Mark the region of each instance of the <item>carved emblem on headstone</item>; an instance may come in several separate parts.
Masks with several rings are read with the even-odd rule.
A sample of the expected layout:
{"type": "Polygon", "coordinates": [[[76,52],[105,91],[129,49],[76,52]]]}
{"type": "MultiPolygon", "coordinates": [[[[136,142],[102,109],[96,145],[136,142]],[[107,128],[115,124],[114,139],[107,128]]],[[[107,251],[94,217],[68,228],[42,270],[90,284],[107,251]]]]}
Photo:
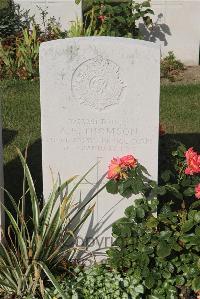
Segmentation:
{"type": "Polygon", "coordinates": [[[101,56],[97,56],[84,62],[77,67],[72,76],[72,80],[71,85],[73,96],[81,103],[94,108],[99,111],[103,110],[107,107],[117,104],[121,99],[123,90],[125,86],[124,82],[120,79],[120,69],[118,65],[112,61],[101,56]]]}

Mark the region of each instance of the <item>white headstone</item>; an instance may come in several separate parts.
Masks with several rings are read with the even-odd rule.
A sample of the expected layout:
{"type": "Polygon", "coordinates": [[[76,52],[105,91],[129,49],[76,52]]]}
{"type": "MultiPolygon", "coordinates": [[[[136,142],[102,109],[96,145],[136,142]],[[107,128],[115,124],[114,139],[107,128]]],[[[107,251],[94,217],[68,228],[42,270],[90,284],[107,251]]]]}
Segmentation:
{"type": "MultiPolygon", "coordinates": [[[[52,172],[55,179],[59,173],[62,180],[77,174],[84,174],[95,162],[102,161],[89,176],[87,181],[81,187],[83,194],[87,193],[102,177],[106,173],[109,162],[113,157],[132,154],[148,169],[153,179],[157,179],[158,161],[159,96],[160,66],[160,50],[158,46],[152,43],[123,38],[103,37],[85,37],[60,40],[43,43],[40,49],[40,69],[42,140],[43,179],[44,195],[48,195],[52,187],[52,172]]],[[[107,194],[105,190],[95,199],[97,203],[93,217],[89,225],[89,231],[85,224],[80,234],[86,245],[92,237],[95,241],[91,245],[90,250],[102,248],[111,245],[111,224],[122,216],[126,207],[133,203],[133,199],[123,199],[119,196],[107,194]]]]}
{"type": "MultiPolygon", "coordinates": [[[[199,24],[200,14],[200,0],[153,0],[150,2],[152,8],[154,12],[153,21],[154,23],[153,30],[150,30],[148,34],[147,33],[143,26],[141,26],[141,32],[148,40],[153,41],[161,45],[161,52],[163,57],[167,56],[169,51],[173,51],[176,57],[181,60],[184,64],[189,65],[199,65],[199,60],[200,28],[199,24]]],[[[143,0],[139,1],[143,3],[143,0]]]]}

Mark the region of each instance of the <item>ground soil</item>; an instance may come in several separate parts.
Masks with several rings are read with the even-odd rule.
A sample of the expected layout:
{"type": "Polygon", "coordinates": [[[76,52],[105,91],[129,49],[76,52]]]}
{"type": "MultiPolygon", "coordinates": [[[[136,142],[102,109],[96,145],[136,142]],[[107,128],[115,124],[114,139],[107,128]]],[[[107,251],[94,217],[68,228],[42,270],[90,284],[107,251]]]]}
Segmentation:
{"type": "Polygon", "coordinates": [[[184,71],[182,71],[179,75],[175,77],[173,82],[170,81],[170,80],[163,78],[161,79],[161,83],[166,84],[191,84],[200,83],[200,66],[187,66],[184,71]]]}

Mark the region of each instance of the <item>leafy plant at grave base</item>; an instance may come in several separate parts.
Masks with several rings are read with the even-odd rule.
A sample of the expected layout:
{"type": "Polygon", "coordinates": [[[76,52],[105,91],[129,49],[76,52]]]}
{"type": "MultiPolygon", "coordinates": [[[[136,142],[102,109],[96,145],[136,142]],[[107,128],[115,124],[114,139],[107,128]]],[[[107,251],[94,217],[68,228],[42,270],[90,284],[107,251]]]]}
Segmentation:
{"type": "Polygon", "coordinates": [[[136,1],[120,1],[97,0],[93,0],[90,7],[84,16],[87,22],[90,23],[90,21],[94,16],[97,21],[96,26],[97,32],[102,31],[103,29],[104,35],[123,37],[141,38],[139,31],[138,22],[141,19],[147,27],[152,26],[152,22],[151,15],[153,14],[153,10],[150,7],[150,1],[145,1],[141,3],[137,3],[136,1]]]}
{"type": "Polygon", "coordinates": [[[162,175],[163,185],[152,189],[148,197],[144,197],[136,200],[134,205],[129,207],[125,211],[125,216],[117,221],[113,226],[113,236],[116,238],[113,245],[108,251],[108,261],[111,267],[134,277],[140,283],[144,286],[144,290],[145,298],[155,299],[164,298],[192,298],[191,295],[195,298],[195,293],[199,295],[200,285],[200,200],[200,160],[200,156],[191,148],[187,150],[182,144],[173,154],[174,169],[165,171],[162,175]],[[161,209],[155,218],[155,214],[159,202],[155,198],[156,195],[160,195],[160,201],[164,201],[161,209]]]}
{"type": "MultiPolygon", "coordinates": [[[[143,188],[140,187],[140,193],[149,195],[136,200],[134,205],[127,208],[124,217],[116,222],[113,226],[113,235],[116,239],[113,245],[108,252],[108,266],[96,266],[86,270],[82,269],[70,280],[61,279],[61,287],[66,294],[80,298],[126,298],[147,298],[151,299],[172,298],[198,298],[200,287],[200,243],[199,239],[200,227],[200,202],[193,198],[200,198],[199,176],[200,172],[200,156],[191,147],[188,151],[182,144],[173,154],[174,169],[163,172],[162,177],[165,184],[157,187],[150,181],[150,188],[144,184],[149,180],[144,176],[143,181],[143,188]],[[156,218],[155,216],[159,201],[155,199],[155,195],[168,196],[170,201],[166,200],[156,218]],[[178,182],[182,189],[175,192],[176,187],[174,182],[178,182]],[[192,180],[186,183],[188,177],[192,180]],[[70,293],[67,285],[71,286],[70,293]],[[182,198],[179,193],[183,194],[182,198]]],[[[113,158],[109,166],[108,177],[112,184],[107,184],[107,190],[113,194],[118,193],[123,194],[119,186],[123,184],[123,192],[129,196],[137,193],[134,188],[130,190],[130,185],[124,183],[131,180],[137,185],[137,176],[141,176],[135,170],[142,167],[132,155],[119,158],[113,158]]],[[[60,298],[54,289],[53,294],[55,298],[60,298]]],[[[49,294],[53,293],[51,289],[49,294]]]]}
{"type": "Polygon", "coordinates": [[[171,81],[175,81],[178,77],[184,70],[185,69],[184,65],[181,61],[177,59],[172,51],[170,51],[166,57],[161,60],[161,77],[169,79],[171,81]]]}
{"type": "Polygon", "coordinates": [[[11,212],[4,206],[5,211],[10,221],[10,225],[8,229],[7,235],[4,239],[4,242],[0,243],[0,294],[5,298],[8,296],[19,298],[31,298],[32,295],[38,297],[45,294],[45,290],[44,285],[47,277],[60,293],[63,298],[67,298],[63,293],[55,279],[52,273],[58,271],[64,261],[66,270],[70,269],[71,262],[78,249],[74,245],[76,232],[93,211],[94,206],[88,206],[91,201],[104,187],[104,186],[86,202],[80,206],[73,203],[72,196],[81,183],[92,169],[92,168],[70,189],[70,183],[74,181],[76,177],[71,178],[59,186],[55,183],[52,191],[44,206],[40,208],[41,204],[36,194],[34,184],[32,180],[30,172],[25,159],[19,151],[19,155],[24,171],[23,195],[18,205],[8,191],[5,191],[12,204],[18,219],[16,220],[11,212]],[[32,209],[32,217],[30,214],[26,218],[25,211],[27,195],[30,195],[30,201],[32,209]],[[26,183],[28,188],[26,191],[26,183]]]}
{"type": "MultiPolygon", "coordinates": [[[[117,299],[122,298],[126,299],[131,298],[140,298],[144,291],[144,288],[142,284],[138,284],[136,279],[130,275],[127,275],[127,273],[121,273],[116,270],[111,270],[109,266],[105,265],[98,264],[89,268],[83,269],[79,268],[75,269],[74,274],[71,278],[67,277],[58,278],[58,282],[63,292],[71,298],[98,299],[106,299],[104,298],[113,299],[117,299]]],[[[51,298],[58,299],[62,298],[58,293],[55,287],[47,290],[50,299],[51,298]]]]}

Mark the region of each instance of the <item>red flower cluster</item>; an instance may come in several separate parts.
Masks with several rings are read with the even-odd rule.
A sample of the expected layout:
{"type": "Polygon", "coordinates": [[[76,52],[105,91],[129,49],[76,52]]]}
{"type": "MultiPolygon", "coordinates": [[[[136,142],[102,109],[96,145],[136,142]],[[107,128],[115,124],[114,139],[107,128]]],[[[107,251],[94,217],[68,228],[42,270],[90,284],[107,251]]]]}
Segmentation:
{"type": "Polygon", "coordinates": [[[195,197],[198,199],[200,199],[200,182],[199,184],[195,186],[195,197]]]}
{"type": "Polygon", "coordinates": [[[200,173],[200,155],[196,154],[198,153],[194,151],[192,147],[188,149],[185,154],[187,166],[185,170],[185,174],[190,175],[191,175],[195,174],[200,173]]]}
{"type": "Polygon", "coordinates": [[[108,179],[114,179],[127,178],[127,173],[125,172],[129,169],[134,168],[137,166],[137,160],[131,155],[127,155],[120,158],[118,157],[112,159],[109,165],[109,168],[107,176],[108,179]]]}
{"type": "MultiPolygon", "coordinates": [[[[185,170],[185,174],[190,175],[196,174],[200,174],[200,155],[198,155],[198,153],[194,151],[192,147],[185,152],[186,162],[187,166],[185,170]]],[[[195,186],[195,197],[198,199],[200,199],[200,183],[195,186]]]]}
{"type": "Polygon", "coordinates": [[[103,23],[106,17],[104,15],[100,15],[99,17],[98,15],[98,19],[103,23]]]}

